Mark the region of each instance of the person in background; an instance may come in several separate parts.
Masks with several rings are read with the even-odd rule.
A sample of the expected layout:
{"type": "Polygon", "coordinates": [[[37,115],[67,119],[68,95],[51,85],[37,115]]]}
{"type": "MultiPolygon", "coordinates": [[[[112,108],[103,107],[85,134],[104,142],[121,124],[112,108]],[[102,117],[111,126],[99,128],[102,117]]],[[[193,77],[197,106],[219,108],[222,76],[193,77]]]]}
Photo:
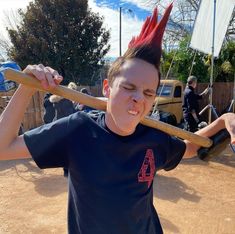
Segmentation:
{"type": "MultiPolygon", "coordinates": [[[[62,118],[70,115],[76,112],[76,110],[74,104],[71,100],[69,100],[57,95],[51,95],[49,98],[50,103],[52,104],[55,111],[53,121],[55,121],[62,118]]],[[[70,82],[67,87],[74,90],[77,90],[77,86],[74,82],[70,82]]],[[[68,169],[65,167],[63,168],[64,172],[64,176],[67,177],[68,175],[68,169]]]]}
{"type": "MultiPolygon", "coordinates": [[[[93,110],[95,110],[95,109],[85,105],[81,104],[78,103],[75,108],[77,112],[78,111],[83,111],[87,113],[93,110]]],[[[91,95],[89,91],[85,88],[83,88],[79,91],[82,93],[87,95],[91,95]]]]}
{"type": "MultiPolygon", "coordinates": [[[[49,98],[50,103],[52,104],[55,110],[55,113],[53,121],[54,121],[67,116],[75,112],[75,109],[74,104],[72,101],[57,95],[51,95],[49,98]]],[[[67,87],[74,90],[77,90],[77,86],[74,82],[70,82],[67,87]]]]}
{"type": "Polygon", "coordinates": [[[53,104],[54,103],[51,103],[49,99],[52,94],[50,93],[46,93],[44,97],[44,99],[43,103],[44,109],[43,122],[46,124],[52,122],[55,117],[55,110],[53,104]]]}
{"type": "Polygon", "coordinates": [[[82,88],[80,91],[80,92],[85,94],[90,95],[90,92],[86,89],[88,88],[82,88]]]}
{"type": "Polygon", "coordinates": [[[195,89],[197,86],[197,78],[194,76],[189,76],[187,80],[187,82],[186,87],[184,91],[184,95],[182,107],[183,111],[183,116],[185,124],[185,130],[192,132],[196,132],[198,130],[198,126],[201,121],[199,113],[199,105],[198,101],[202,99],[204,95],[208,93],[210,88],[208,86],[202,93],[198,94],[195,93],[195,89]]]}

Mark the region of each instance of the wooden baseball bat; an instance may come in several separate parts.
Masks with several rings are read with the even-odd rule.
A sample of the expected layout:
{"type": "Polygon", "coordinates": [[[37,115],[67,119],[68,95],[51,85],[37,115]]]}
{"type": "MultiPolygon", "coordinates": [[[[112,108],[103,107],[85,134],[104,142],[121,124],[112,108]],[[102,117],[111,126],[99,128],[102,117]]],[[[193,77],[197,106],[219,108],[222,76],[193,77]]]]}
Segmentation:
{"type": "MultiPolygon", "coordinates": [[[[98,110],[106,111],[106,101],[97,98],[68,88],[60,85],[53,89],[47,90],[42,87],[39,81],[32,76],[26,74],[22,72],[16,71],[10,68],[6,68],[3,72],[6,79],[10,80],[35,88],[35,89],[52,93],[82,104],[86,105],[98,110]]],[[[206,147],[210,147],[212,145],[212,141],[209,138],[200,136],[190,132],[184,130],[163,122],[153,119],[147,115],[141,122],[141,124],[157,129],[169,134],[189,141],[200,146],[206,147]]]]}

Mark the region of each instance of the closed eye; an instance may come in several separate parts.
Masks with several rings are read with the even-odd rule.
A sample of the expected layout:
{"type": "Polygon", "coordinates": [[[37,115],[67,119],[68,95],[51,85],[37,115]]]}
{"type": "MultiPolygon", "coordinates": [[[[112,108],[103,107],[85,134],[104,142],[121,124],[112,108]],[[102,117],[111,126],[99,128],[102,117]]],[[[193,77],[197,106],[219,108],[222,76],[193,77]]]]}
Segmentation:
{"type": "MultiPolygon", "coordinates": [[[[156,94],[155,90],[150,89],[146,89],[145,91],[144,89],[144,95],[149,98],[153,98],[157,95],[156,94]]],[[[134,91],[138,88],[134,85],[130,84],[122,84],[121,87],[126,90],[130,91],[134,91]]]]}
{"type": "Polygon", "coordinates": [[[148,97],[155,97],[155,93],[151,92],[144,92],[144,95],[148,97]]]}
{"type": "Polygon", "coordinates": [[[149,97],[153,97],[153,95],[151,94],[145,93],[145,95],[149,97]]]}
{"type": "Polygon", "coordinates": [[[129,90],[134,90],[136,89],[132,86],[122,86],[124,89],[129,90]]]}

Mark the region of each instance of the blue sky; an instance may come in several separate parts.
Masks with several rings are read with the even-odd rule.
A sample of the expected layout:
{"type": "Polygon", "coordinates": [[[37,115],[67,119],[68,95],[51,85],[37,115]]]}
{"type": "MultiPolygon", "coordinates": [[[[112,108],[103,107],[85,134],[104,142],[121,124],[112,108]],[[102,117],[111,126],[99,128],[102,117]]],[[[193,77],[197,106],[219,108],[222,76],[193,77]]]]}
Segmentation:
{"type": "MultiPolygon", "coordinates": [[[[153,9],[156,4],[166,2],[170,2],[166,0],[88,0],[90,8],[104,17],[104,26],[108,29],[110,29],[111,35],[110,41],[111,47],[108,57],[117,57],[119,54],[119,11],[120,5],[122,8],[122,52],[124,52],[127,48],[128,43],[134,35],[138,34],[141,28],[143,21],[147,15],[151,14],[153,9]],[[131,11],[130,13],[129,8],[131,11]]],[[[0,16],[0,34],[1,38],[7,38],[7,34],[4,28],[8,26],[4,12],[9,14],[9,12],[15,11],[20,8],[25,9],[31,0],[10,0],[6,1],[1,1],[0,16]]]]}
{"type": "Polygon", "coordinates": [[[96,0],[97,5],[101,7],[104,6],[106,6],[113,9],[119,9],[119,7],[122,7],[125,11],[125,13],[128,13],[130,9],[139,19],[143,20],[150,14],[150,10],[145,9],[138,6],[136,3],[128,1],[110,0],[96,0]]]}

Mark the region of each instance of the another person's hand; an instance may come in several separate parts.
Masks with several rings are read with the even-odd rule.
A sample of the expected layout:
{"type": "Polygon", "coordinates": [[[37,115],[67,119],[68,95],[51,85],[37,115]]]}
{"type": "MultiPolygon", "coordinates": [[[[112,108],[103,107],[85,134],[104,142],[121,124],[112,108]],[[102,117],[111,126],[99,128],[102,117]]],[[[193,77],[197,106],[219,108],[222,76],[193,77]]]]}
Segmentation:
{"type": "Polygon", "coordinates": [[[199,121],[198,125],[198,129],[201,129],[207,126],[208,124],[204,121],[199,122],[201,121],[199,121]]]}
{"type": "Polygon", "coordinates": [[[211,90],[211,87],[209,85],[201,94],[201,95],[205,95],[210,94],[211,90]]]}
{"type": "Polygon", "coordinates": [[[50,67],[45,67],[44,65],[40,64],[38,65],[29,65],[22,71],[27,74],[32,75],[40,81],[43,88],[48,90],[54,88],[58,85],[60,84],[63,79],[63,78],[57,71],[50,67]]]}

